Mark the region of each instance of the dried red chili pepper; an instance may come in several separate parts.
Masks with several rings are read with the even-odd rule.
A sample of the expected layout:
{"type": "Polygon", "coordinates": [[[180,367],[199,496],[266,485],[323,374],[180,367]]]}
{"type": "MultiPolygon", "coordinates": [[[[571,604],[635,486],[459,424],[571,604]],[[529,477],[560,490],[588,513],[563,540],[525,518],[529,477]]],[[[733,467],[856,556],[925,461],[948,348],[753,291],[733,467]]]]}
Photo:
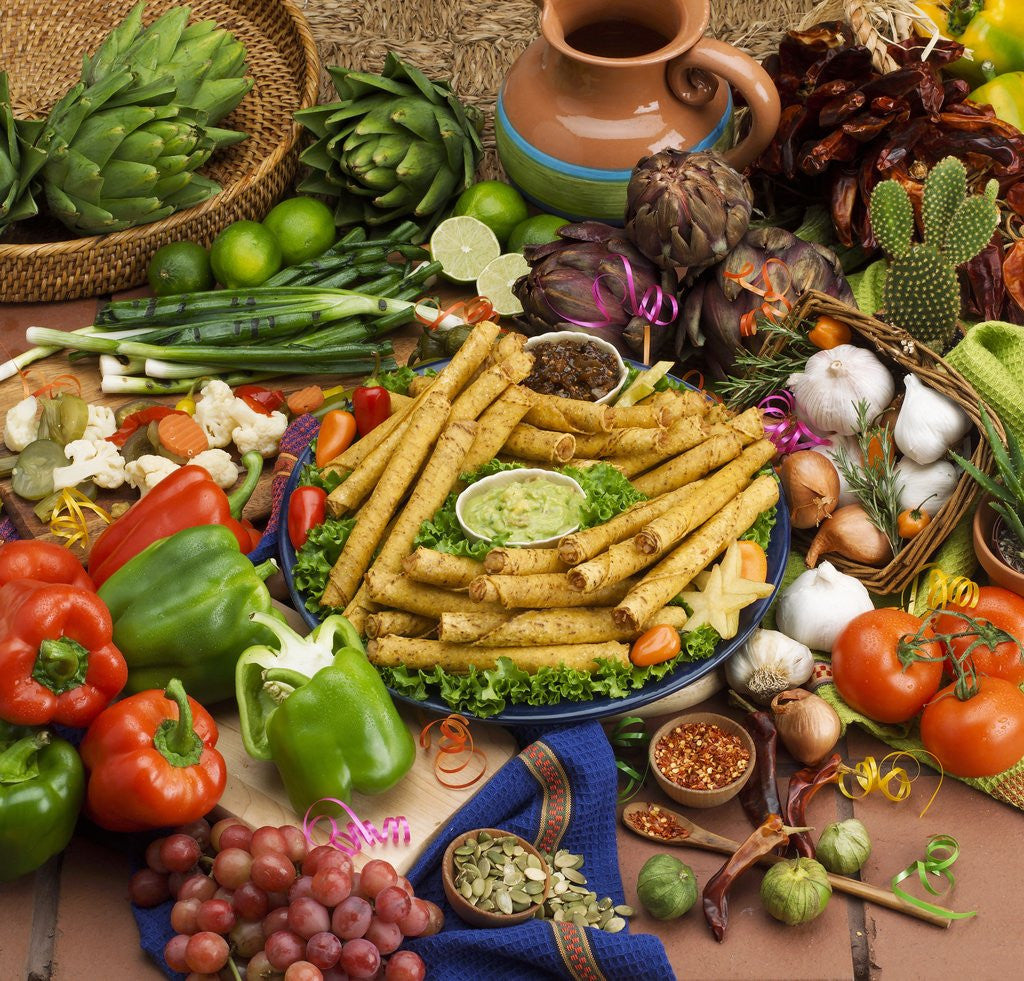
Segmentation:
{"type": "MultiPolygon", "coordinates": [[[[785,809],[785,818],[790,825],[803,825],[807,806],[814,794],[824,786],[838,782],[841,757],[837,752],[822,763],[798,771],[791,776],[788,788],[785,809]]],[[[801,857],[815,858],[814,844],[804,829],[792,835],[790,843],[801,857]]]]}
{"type": "Polygon", "coordinates": [[[1004,285],[1005,275],[1001,234],[997,231],[992,240],[981,252],[958,270],[965,313],[977,320],[989,320],[1000,319],[1006,296],[1004,285]]]}
{"type": "Polygon", "coordinates": [[[1002,266],[1002,279],[1007,293],[1019,310],[1024,314],[1024,239],[1016,241],[1005,257],[1002,266]]]}
{"type": "Polygon", "coordinates": [[[729,697],[748,712],[743,722],[755,745],[754,771],[740,792],[739,799],[744,811],[754,826],[760,825],[772,815],[783,815],[778,789],[776,771],[777,749],[777,730],[769,712],[756,708],[733,692],[729,697]]]}

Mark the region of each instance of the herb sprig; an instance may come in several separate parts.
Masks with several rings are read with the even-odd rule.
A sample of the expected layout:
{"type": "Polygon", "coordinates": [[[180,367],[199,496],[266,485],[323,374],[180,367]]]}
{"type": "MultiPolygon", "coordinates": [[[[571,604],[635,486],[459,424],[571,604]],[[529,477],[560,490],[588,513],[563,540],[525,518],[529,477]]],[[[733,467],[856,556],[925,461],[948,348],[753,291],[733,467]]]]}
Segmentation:
{"type": "Polygon", "coordinates": [[[716,384],[715,389],[732,409],[743,408],[754,404],[785,387],[791,375],[803,371],[809,357],[817,351],[799,325],[792,326],[762,318],[758,323],[758,333],[785,341],[782,349],[764,353],[741,351],[736,355],[733,370],[725,380],[716,384]]]}

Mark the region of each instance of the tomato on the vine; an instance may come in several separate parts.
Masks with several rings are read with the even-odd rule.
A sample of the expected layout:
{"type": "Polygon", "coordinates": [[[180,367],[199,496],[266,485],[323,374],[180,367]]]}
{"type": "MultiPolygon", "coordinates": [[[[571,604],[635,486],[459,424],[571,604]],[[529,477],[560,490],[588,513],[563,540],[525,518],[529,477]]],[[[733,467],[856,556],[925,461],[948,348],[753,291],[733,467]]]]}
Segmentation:
{"type": "Polygon", "coordinates": [[[1000,773],[1017,763],[1024,755],[1024,694],[1015,684],[1000,678],[980,676],[977,680],[977,692],[964,700],[955,693],[956,684],[946,687],[928,703],[923,712],[920,725],[921,740],[926,750],[934,755],[948,772],[959,777],[983,777],[1000,773]]]}
{"type": "Polygon", "coordinates": [[[904,722],[915,716],[938,689],[941,682],[943,667],[941,644],[931,639],[934,632],[921,619],[899,609],[883,608],[859,614],[841,631],[832,648],[832,674],[837,690],[850,707],[876,721],[886,723],[904,722]],[[901,640],[908,640],[921,632],[922,641],[918,646],[918,656],[925,658],[904,666],[898,655],[901,640]]]}
{"type": "MultiPolygon", "coordinates": [[[[1008,590],[993,586],[984,586],[979,589],[979,598],[976,607],[948,606],[934,622],[934,632],[941,634],[954,634],[968,631],[971,627],[958,614],[991,624],[1015,638],[1018,643],[1008,641],[997,644],[994,649],[979,643],[970,654],[976,673],[1004,679],[1017,685],[1024,683],[1024,598],[1008,590]]],[[[949,644],[953,657],[961,658],[975,638],[968,636],[953,641],[949,644]]]]}

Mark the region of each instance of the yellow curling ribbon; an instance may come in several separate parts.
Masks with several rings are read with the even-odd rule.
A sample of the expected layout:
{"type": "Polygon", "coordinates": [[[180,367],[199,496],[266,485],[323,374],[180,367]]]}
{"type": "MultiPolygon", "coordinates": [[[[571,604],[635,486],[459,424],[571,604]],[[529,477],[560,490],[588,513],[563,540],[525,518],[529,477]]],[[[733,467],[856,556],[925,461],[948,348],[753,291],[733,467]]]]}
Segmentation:
{"type": "Polygon", "coordinates": [[[110,514],[75,488],[64,488],[61,493],[52,513],[49,525],[51,532],[57,537],[65,540],[64,547],[69,549],[80,543],[84,549],[89,546],[90,538],[85,511],[91,511],[108,523],[113,520],[110,514]]]}
{"type": "Polygon", "coordinates": [[[944,776],[944,772],[940,762],[930,753],[924,750],[896,751],[885,755],[879,763],[871,755],[852,767],[841,764],[839,771],[839,789],[843,795],[852,800],[861,799],[876,791],[892,803],[899,803],[909,798],[913,781],[921,776],[921,762],[913,753],[918,752],[932,760],[939,773],[939,781],[932,795],[918,817],[923,817],[939,792],[944,776]],[[902,757],[907,757],[915,763],[917,770],[912,777],[904,767],[895,764],[902,757]],[[860,788],[859,794],[846,785],[846,776],[851,776],[860,788]],[[889,760],[892,764],[888,771],[883,774],[882,769],[889,760]]]}
{"type": "Polygon", "coordinates": [[[952,920],[969,918],[977,915],[976,911],[966,912],[956,912],[936,905],[912,896],[898,886],[906,879],[916,875],[925,890],[933,896],[942,896],[955,886],[955,879],[950,869],[959,855],[959,845],[954,837],[947,835],[934,835],[928,840],[925,859],[917,861],[893,877],[891,884],[893,893],[906,903],[933,914],[940,915],[952,920]],[[940,876],[946,880],[946,886],[941,891],[933,886],[929,876],[940,876]]]}
{"type": "Polygon", "coordinates": [[[938,566],[931,564],[923,567],[922,572],[926,569],[930,570],[927,585],[927,606],[932,609],[940,609],[949,605],[972,608],[977,606],[980,596],[980,588],[977,583],[967,577],[959,575],[950,577],[938,566]]]}

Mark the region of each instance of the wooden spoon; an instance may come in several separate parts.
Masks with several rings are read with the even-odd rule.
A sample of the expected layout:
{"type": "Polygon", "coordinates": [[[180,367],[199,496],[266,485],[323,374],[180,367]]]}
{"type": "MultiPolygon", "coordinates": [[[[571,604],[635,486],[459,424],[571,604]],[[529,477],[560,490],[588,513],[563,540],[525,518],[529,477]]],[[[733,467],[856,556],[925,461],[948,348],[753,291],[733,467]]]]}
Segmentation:
{"type": "MultiPolygon", "coordinates": [[[[691,847],[730,855],[739,848],[740,843],[706,830],[678,812],[659,804],[635,802],[627,805],[622,812],[622,820],[627,829],[640,836],[661,844],[682,847],[691,847]],[[653,806],[686,830],[675,837],[666,838],[644,831],[633,825],[630,819],[635,814],[645,812],[653,806]]],[[[845,876],[829,873],[828,878],[833,889],[855,896],[863,900],[912,916],[939,927],[949,928],[951,920],[943,916],[914,906],[904,901],[890,891],[875,885],[845,876]]],[[[783,860],[780,856],[770,854],[759,859],[759,864],[774,864],[783,860]]]]}

